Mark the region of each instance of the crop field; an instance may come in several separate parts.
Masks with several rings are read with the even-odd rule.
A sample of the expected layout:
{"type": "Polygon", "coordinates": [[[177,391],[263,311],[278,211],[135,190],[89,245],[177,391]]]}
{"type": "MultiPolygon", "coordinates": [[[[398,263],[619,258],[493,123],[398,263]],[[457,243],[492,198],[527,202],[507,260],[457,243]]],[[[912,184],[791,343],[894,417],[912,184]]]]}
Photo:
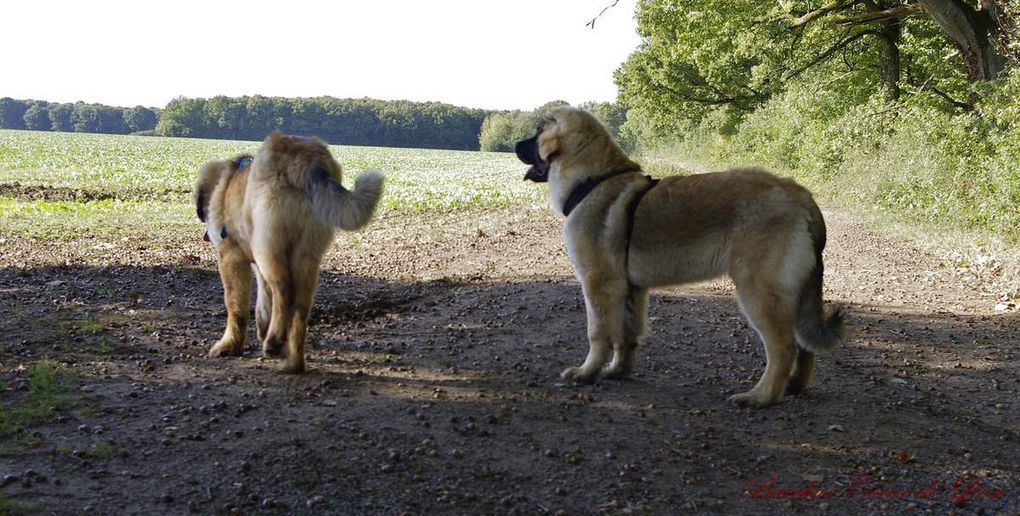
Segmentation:
{"type": "MultiPolygon", "coordinates": [[[[135,231],[154,224],[166,228],[195,223],[189,196],[198,167],[206,161],[257,151],[258,142],[0,130],[0,232],[41,236],[83,236],[135,231]]],[[[350,186],[362,169],[375,168],[387,176],[386,193],[379,214],[443,212],[539,203],[541,190],[521,180],[523,167],[512,154],[439,150],[331,146],[331,151],[344,168],[344,184],[350,186]]]]}

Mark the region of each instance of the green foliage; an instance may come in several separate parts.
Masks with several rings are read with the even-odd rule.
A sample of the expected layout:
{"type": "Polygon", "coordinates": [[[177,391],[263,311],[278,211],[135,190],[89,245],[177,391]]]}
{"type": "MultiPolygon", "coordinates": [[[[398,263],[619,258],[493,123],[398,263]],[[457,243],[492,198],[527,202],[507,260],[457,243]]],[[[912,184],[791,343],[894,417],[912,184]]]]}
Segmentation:
{"type": "Polygon", "coordinates": [[[870,3],[838,2],[823,4],[801,0],[766,3],[743,0],[721,3],[710,0],[653,0],[638,3],[637,20],[644,41],[616,73],[621,101],[642,118],[642,122],[655,136],[685,130],[709,114],[731,118],[721,125],[733,125],[806,73],[821,74],[838,85],[827,86],[842,95],[858,100],[890,86],[889,79],[910,94],[920,94],[940,102],[943,108],[957,108],[950,100],[965,101],[970,90],[957,53],[948,38],[929,17],[917,15],[893,22],[849,23],[845,20],[875,14],[875,10],[902,7],[901,3],[882,0],[870,3]],[[841,6],[829,13],[823,6],[841,6]]]}
{"type": "Polygon", "coordinates": [[[158,115],[156,111],[142,106],[137,106],[133,108],[127,108],[123,110],[123,120],[129,131],[133,133],[154,130],[158,120],[158,115]]]}
{"type": "Polygon", "coordinates": [[[823,76],[795,84],[744,119],[730,135],[720,132],[719,116],[708,115],[669,150],[659,151],[682,161],[713,169],[746,165],[763,166],[797,178],[821,196],[857,210],[874,210],[936,225],[982,229],[998,233],[1013,242],[1020,242],[1020,141],[1015,132],[1020,116],[1020,78],[1015,75],[999,84],[986,85],[978,113],[951,113],[925,102],[912,103],[892,102],[877,93],[859,103],[842,95],[840,88],[827,89],[823,76]]]}
{"type": "Polygon", "coordinates": [[[13,446],[37,444],[38,438],[29,430],[34,426],[50,420],[58,411],[68,408],[71,402],[68,396],[69,389],[61,377],[55,364],[47,361],[39,361],[27,367],[28,379],[27,392],[22,400],[14,403],[5,403],[0,406],[0,440],[9,441],[8,445],[0,448],[0,452],[9,453],[17,450],[13,446]]]}
{"type": "Polygon", "coordinates": [[[34,512],[35,508],[30,504],[16,500],[0,494],[0,514],[17,514],[34,512]]]}
{"type": "MultiPolygon", "coordinates": [[[[824,196],[857,209],[872,209],[922,221],[956,227],[973,227],[994,231],[1020,242],[1020,138],[1016,137],[1020,121],[1020,72],[990,81],[978,81],[965,66],[967,57],[947,38],[947,28],[935,22],[916,3],[887,0],[864,2],[785,0],[777,3],[650,0],[638,3],[637,18],[643,43],[615,74],[622,102],[630,108],[620,133],[641,146],[654,168],[673,160],[699,169],[758,164],[797,178],[824,196]],[[888,12],[907,15],[887,17],[888,12]]],[[[1003,56],[1015,58],[1018,38],[1013,25],[997,47],[1003,56]]],[[[1008,3],[1009,13],[1018,13],[1016,1],[1008,3]]]]}
{"type": "Polygon", "coordinates": [[[477,148],[479,131],[486,113],[481,110],[464,108],[435,102],[383,101],[371,99],[340,99],[329,97],[305,98],[285,98],[256,96],[235,98],[219,96],[209,99],[176,98],[161,111],[155,132],[163,136],[253,140],[261,140],[275,129],[286,133],[311,135],[336,144],[399,147],[436,148],[471,150],[477,148]]]}
{"type": "Polygon", "coordinates": [[[26,111],[23,118],[26,129],[31,130],[49,130],[52,124],[50,120],[48,103],[44,102],[33,102],[26,111]]]}
{"type": "Polygon", "coordinates": [[[50,129],[54,131],[69,132],[73,131],[74,127],[71,118],[73,108],[73,104],[56,104],[49,107],[49,116],[51,124],[50,129]]]}
{"type": "Polygon", "coordinates": [[[24,129],[24,115],[28,108],[28,102],[5,97],[0,99],[0,128],[15,129],[24,129]]]}
{"type": "Polygon", "coordinates": [[[566,102],[561,100],[555,100],[542,105],[531,111],[522,111],[518,110],[510,111],[493,112],[488,115],[482,125],[479,137],[480,148],[484,151],[507,152],[513,151],[516,142],[534,135],[540,119],[552,108],[557,106],[570,105],[566,102]]]}
{"type": "Polygon", "coordinates": [[[505,152],[513,151],[516,142],[529,137],[534,133],[538,118],[535,112],[525,112],[517,110],[506,112],[495,112],[486,117],[480,129],[479,142],[482,151],[505,152]]]}
{"type": "Polygon", "coordinates": [[[606,126],[614,140],[626,150],[630,151],[634,149],[635,140],[622,131],[623,127],[627,120],[627,111],[626,107],[619,103],[613,102],[587,102],[581,104],[579,107],[591,113],[606,126]]]}

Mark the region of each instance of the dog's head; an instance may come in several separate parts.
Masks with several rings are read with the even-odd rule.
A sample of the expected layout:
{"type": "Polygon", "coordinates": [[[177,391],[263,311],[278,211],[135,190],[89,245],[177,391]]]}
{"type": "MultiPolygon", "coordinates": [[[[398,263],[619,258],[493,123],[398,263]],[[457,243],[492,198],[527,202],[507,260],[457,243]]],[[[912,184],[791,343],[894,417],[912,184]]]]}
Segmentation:
{"type": "Polygon", "coordinates": [[[327,145],[317,138],[291,135],[285,135],[278,131],[273,131],[264,141],[256,156],[256,175],[272,172],[276,174],[286,175],[292,184],[307,184],[310,180],[332,178],[339,181],[341,177],[341,167],[331,155],[327,145]]]}
{"type": "Polygon", "coordinates": [[[593,115],[581,109],[565,106],[551,109],[540,121],[535,136],[516,143],[515,150],[517,157],[526,164],[531,165],[525,175],[525,179],[537,182],[546,182],[556,163],[570,163],[570,167],[555,167],[561,173],[574,173],[597,174],[617,169],[622,161],[628,166],[638,166],[629,160],[612,138],[607,129],[593,115]]]}
{"type": "Polygon", "coordinates": [[[202,222],[207,222],[209,205],[213,191],[222,178],[250,165],[252,157],[248,155],[241,155],[231,160],[214,160],[207,162],[200,168],[193,192],[193,202],[196,207],[196,214],[202,222]]]}
{"type": "Polygon", "coordinates": [[[526,172],[525,179],[537,182],[548,182],[548,174],[551,160],[556,158],[555,151],[548,150],[558,145],[551,141],[551,132],[545,132],[545,126],[553,121],[544,118],[538,125],[536,135],[531,138],[517,142],[515,146],[515,152],[518,158],[526,164],[531,165],[526,172]],[[541,152],[544,145],[546,152],[541,152]]]}

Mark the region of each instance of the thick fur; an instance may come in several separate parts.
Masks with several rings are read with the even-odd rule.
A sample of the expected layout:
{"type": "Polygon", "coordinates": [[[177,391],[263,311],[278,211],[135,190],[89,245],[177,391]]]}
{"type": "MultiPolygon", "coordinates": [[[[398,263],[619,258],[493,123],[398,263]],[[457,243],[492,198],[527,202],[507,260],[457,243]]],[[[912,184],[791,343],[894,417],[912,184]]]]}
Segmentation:
{"type": "Polygon", "coordinates": [[[792,181],[755,168],[665,178],[643,195],[634,213],[633,232],[627,248],[628,205],[650,185],[639,166],[628,158],[594,117],[578,108],[553,108],[533,139],[520,142],[517,151],[523,162],[533,164],[526,178],[547,178],[550,189],[549,205],[559,213],[572,190],[586,179],[629,170],[597,185],[566,218],[564,232],[567,250],[586,299],[589,351],[584,364],[564,370],[563,378],[588,382],[599,376],[624,379],[635,367],[638,345],[646,332],[649,288],[704,280],[726,274],[734,280],[741,309],[764,343],[767,357],[766,369],[754,389],[730,398],[740,405],[763,407],[806,388],[812,379],[815,353],[832,349],[841,338],[843,318],[838,310],[828,316],[822,311],[822,251],[826,241],[823,217],[808,191],[792,181]]]}
{"type": "Polygon", "coordinates": [[[249,168],[237,170],[238,160],[220,160],[207,162],[200,169],[193,196],[197,214],[206,224],[208,236],[216,248],[227,313],[227,324],[223,336],[209,351],[210,356],[238,355],[243,351],[249,322],[251,285],[254,276],[258,287],[255,314],[257,335],[266,356],[286,357],[285,372],[299,373],[305,370],[304,349],[308,318],[317,284],[322,257],[333,241],[335,227],[351,230],[364,226],[370,219],[382,193],[383,178],[378,172],[366,171],[358,178],[353,193],[341,187],[341,168],[323,143],[316,139],[283,135],[275,131],[262,143],[249,168]]]}

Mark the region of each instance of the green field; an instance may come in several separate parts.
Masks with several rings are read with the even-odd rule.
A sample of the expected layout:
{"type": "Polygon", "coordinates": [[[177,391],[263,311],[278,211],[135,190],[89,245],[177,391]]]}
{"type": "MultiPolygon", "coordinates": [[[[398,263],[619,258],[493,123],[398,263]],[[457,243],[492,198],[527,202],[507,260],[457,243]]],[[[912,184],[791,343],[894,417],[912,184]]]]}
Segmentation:
{"type": "MultiPolygon", "coordinates": [[[[200,165],[207,160],[254,152],[259,144],[255,142],[0,130],[0,234],[81,236],[115,231],[120,228],[191,226],[195,222],[190,197],[193,180],[200,165]]],[[[344,184],[351,187],[354,178],[362,169],[375,168],[387,176],[386,192],[379,215],[384,217],[391,212],[408,213],[442,212],[541,203],[543,189],[522,180],[524,166],[511,154],[482,152],[342,146],[331,146],[331,152],[345,169],[344,184]]]]}

